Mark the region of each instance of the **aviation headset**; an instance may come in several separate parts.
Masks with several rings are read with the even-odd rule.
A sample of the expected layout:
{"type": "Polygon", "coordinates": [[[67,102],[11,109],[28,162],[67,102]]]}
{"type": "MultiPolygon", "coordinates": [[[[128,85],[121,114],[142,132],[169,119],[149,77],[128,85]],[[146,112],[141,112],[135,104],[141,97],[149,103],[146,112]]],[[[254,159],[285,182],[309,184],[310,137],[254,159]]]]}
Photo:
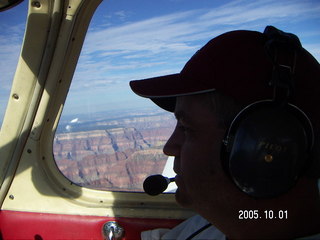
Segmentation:
{"type": "Polygon", "coordinates": [[[306,114],[296,106],[290,104],[290,100],[294,92],[294,81],[295,65],[298,51],[303,48],[297,36],[289,33],[285,33],[269,25],[263,32],[267,39],[265,46],[266,51],[273,63],[273,71],[271,80],[269,83],[274,90],[273,99],[265,100],[253,103],[247,106],[239,112],[232,122],[223,141],[222,148],[222,165],[236,185],[244,192],[253,197],[260,198],[269,198],[278,196],[288,191],[296,182],[308,165],[308,160],[314,141],[314,134],[312,125],[306,114]]]}

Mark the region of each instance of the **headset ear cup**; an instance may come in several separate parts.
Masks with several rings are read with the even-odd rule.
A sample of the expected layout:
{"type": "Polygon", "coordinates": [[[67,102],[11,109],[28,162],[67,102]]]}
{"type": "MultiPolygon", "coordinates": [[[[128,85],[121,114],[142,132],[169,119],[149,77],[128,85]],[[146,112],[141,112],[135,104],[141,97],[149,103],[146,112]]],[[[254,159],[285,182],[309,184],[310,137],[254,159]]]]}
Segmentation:
{"type": "Polygon", "coordinates": [[[292,105],[276,106],[274,102],[270,101],[262,101],[248,106],[239,113],[232,123],[228,131],[222,155],[223,159],[223,166],[237,186],[244,192],[254,197],[261,198],[274,197],[286,192],[294,185],[302,170],[306,164],[308,154],[313,142],[313,132],[310,122],[302,111],[292,105]]]}

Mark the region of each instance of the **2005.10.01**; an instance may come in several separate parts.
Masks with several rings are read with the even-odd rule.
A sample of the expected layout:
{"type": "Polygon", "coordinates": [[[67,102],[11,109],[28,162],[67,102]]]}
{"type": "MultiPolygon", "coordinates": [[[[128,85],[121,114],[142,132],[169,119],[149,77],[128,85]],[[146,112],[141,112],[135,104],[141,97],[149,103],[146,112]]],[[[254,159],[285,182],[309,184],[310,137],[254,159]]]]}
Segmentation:
{"type": "Polygon", "coordinates": [[[288,211],[286,210],[272,211],[274,210],[264,210],[262,215],[259,214],[259,210],[239,210],[239,219],[287,219],[288,217],[288,211]]]}
{"type": "Polygon", "coordinates": [[[286,210],[272,211],[274,210],[265,210],[264,212],[266,220],[267,219],[288,219],[288,211],[286,210]]]}

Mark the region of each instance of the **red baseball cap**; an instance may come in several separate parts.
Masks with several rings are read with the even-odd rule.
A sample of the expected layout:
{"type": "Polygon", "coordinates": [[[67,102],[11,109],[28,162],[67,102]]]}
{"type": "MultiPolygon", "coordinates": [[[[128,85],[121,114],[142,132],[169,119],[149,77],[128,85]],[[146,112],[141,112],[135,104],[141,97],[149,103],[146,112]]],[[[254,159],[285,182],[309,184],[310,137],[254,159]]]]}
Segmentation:
{"type": "MultiPolygon", "coordinates": [[[[221,93],[234,99],[241,104],[249,104],[260,100],[273,99],[273,88],[268,85],[272,77],[273,64],[265,49],[265,44],[268,39],[265,34],[256,31],[238,30],[225,33],[212,39],[193,56],[186,64],[180,73],[140,80],[130,81],[130,87],[135,93],[143,97],[149,98],[162,108],[168,111],[174,112],[176,97],[181,96],[203,93],[217,90],[221,93]]],[[[316,128],[320,130],[320,113],[316,106],[319,101],[320,89],[320,66],[316,59],[307,51],[303,47],[297,56],[295,70],[295,89],[292,100],[290,102],[298,107],[307,114],[316,128]]]]}

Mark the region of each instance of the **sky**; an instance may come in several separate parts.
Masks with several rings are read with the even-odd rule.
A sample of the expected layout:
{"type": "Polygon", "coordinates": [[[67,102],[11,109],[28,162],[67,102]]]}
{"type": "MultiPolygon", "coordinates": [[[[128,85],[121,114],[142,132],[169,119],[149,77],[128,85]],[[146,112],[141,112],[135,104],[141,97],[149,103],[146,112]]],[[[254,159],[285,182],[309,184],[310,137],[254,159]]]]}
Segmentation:
{"type": "MultiPolygon", "coordinates": [[[[273,25],[284,31],[294,33],[298,35],[303,46],[320,62],[320,0],[232,0],[228,1],[218,0],[103,0],[92,19],[68,96],[63,114],[70,114],[77,115],[85,112],[92,113],[109,109],[133,108],[151,106],[150,102],[133,94],[128,86],[128,81],[179,72],[191,56],[200,48],[211,39],[225,32],[239,29],[254,30],[262,32],[267,25],[273,25]]],[[[27,8],[26,1],[17,7],[6,12],[0,12],[0,122],[4,113],[23,37],[27,8]]]]}

